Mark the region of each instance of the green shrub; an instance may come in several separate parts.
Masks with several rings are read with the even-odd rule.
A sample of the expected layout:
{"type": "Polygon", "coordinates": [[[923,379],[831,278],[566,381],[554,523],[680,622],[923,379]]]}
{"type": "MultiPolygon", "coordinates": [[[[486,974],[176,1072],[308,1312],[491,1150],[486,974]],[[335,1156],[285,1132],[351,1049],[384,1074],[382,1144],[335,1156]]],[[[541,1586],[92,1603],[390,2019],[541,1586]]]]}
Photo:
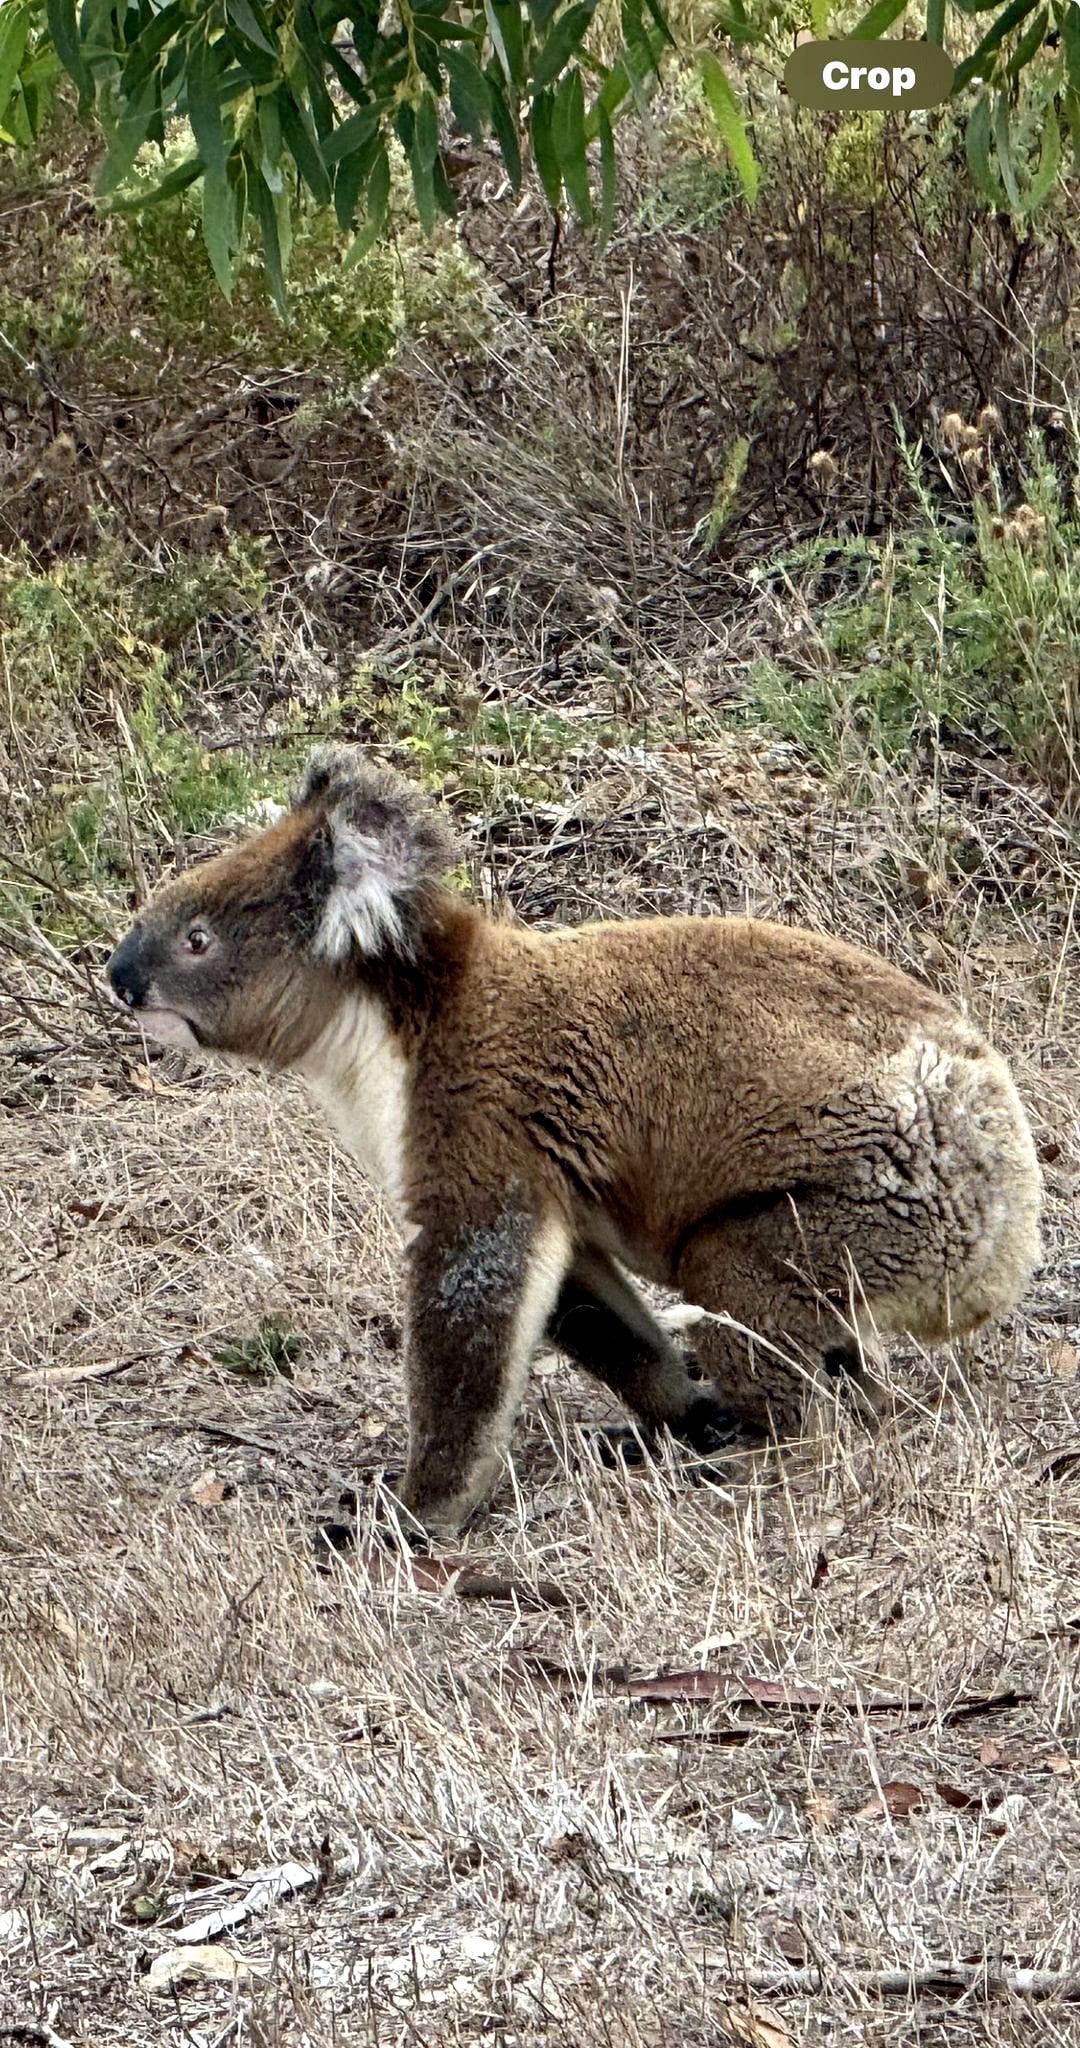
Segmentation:
{"type": "Polygon", "coordinates": [[[1077,646],[1080,642],[1080,522],[1072,475],[1050,461],[1038,436],[1030,443],[1025,490],[1006,504],[984,433],[955,416],[944,422],[953,457],[975,453],[978,475],[966,531],[952,507],[942,510],[921,482],[921,450],[909,451],[909,468],[920,512],[910,530],[877,541],[817,541],[791,551],[757,576],[782,580],[817,626],[798,660],[773,657],[754,668],[748,707],[833,766],[839,761],[856,776],[869,757],[898,760],[920,737],[965,735],[1010,752],[1059,785],[1076,780],[1079,770],[1077,646]],[[822,605],[820,594],[825,583],[843,588],[822,605]]]}

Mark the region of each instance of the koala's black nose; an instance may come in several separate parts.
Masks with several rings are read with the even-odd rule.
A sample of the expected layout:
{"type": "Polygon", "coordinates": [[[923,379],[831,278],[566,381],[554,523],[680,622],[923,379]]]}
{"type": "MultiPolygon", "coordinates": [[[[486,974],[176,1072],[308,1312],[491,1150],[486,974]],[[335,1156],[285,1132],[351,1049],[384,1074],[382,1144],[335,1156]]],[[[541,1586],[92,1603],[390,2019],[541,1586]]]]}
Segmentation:
{"type": "Polygon", "coordinates": [[[145,1003],[149,989],[150,977],[145,958],[142,936],[137,929],[132,929],[113,953],[107,965],[106,972],[114,994],[126,1007],[135,1008],[145,1003]]]}

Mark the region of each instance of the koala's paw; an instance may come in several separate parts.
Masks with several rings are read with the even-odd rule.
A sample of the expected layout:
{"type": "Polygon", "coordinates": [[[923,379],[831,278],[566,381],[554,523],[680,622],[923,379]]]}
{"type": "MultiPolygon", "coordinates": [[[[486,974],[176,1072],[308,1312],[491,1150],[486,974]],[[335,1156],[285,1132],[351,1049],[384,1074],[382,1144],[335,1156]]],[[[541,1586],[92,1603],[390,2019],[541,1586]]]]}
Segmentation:
{"type": "Polygon", "coordinates": [[[582,1433],[589,1448],[604,1469],[616,1469],[621,1466],[633,1469],[639,1469],[653,1460],[657,1450],[656,1434],[642,1425],[622,1424],[600,1425],[589,1425],[582,1433]]]}
{"type": "Polygon", "coordinates": [[[704,1457],[714,1457],[728,1451],[741,1451],[763,1447],[769,1440],[768,1431],[735,1410],[725,1408],[715,1396],[705,1393],[694,1400],[673,1432],[679,1440],[704,1457]]]}
{"type": "Polygon", "coordinates": [[[427,1548],[430,1534],[397,1498],[402,1473],[386,1471],[381,1473],[382,1490],[377,1513],[372,1517],[366,1510],[365,1496],[356,1488],[346,1487],[331,1499],[318,1514],[313,1539],[316,1562],[320,1569],[327,1570],[344,1555],[355,1553],[361,1536],[387,1548],[399,1548],[403,1541],[412,1550],[427,1548]]]}

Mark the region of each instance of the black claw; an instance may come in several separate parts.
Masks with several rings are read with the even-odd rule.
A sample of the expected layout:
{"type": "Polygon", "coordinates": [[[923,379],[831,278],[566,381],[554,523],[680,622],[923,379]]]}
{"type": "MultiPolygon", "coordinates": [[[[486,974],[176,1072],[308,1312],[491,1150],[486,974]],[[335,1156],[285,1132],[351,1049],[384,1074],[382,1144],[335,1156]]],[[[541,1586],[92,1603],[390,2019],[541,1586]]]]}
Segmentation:
{"type": "Polygon", "coordinates": [[[613,1424],[591,1426],[585,1434],[588,1442],[595,1451],[602,1466],[606,1469],[617,1469],[620,1465],[631,1468],[640,1468],[650,1461],[655,1454],[655,1443],[645,1432],[631,1425],[613,1424]]]}
{"type": "Polygon", "coordinates": [[[323,1571],[330,1571],[337,1559],[355,1548],[356,1538],[355,1523],[328,1519],[317,1526],[313,1538],[313,1545],[316,1567],[323,1571]]]}
{"type": "Polygon", "coordinates": [[[702,1455],[711,1456],[727,1450],[743,1450],[760,1447],[769,1441],[768,1433],[736,1412],[723,1409],[713,1398],[705,1396],[694,1402],[674,1432],[680,1440],[702,1455]]]}
{"type": "MultiPolygon", "coordinates": [[[[360,1490],[350,1486],[341,1490],[327,1507],[314,1532],[313,1545],[317,1567],[325,1571],[332,1569],[335,1559],[356,1549],[359,1519],[363,1497],[360,1490]]],[[[412,1549],[428,1548],[428,1536],[412,1516],[401,1508],[392,1525],[387,1519],[376,1520],[369,1532],[374,1541],[392,1548],[404,1541],[412,1549]]],[[[400,1472],[382,1471],[378,1475],[385,1490],[394,1498],[402,1477],[400,1472]]]]}
{"type": "MultiPolygon", "coordinates": [[[[703,1459],[760,1448],[769,1442],[768,1433],[737,1414],[720,1408],[713,1398],[702,1396],[671,1431],[677,1444],[687,1448],[703,1459]]],[[[627,1468],[640,1469],[657,1458],[659,1447],[656,1433],[641,1425],[592,1425],[586,1432],[587,1440],[605,1469],[627,1468]]]]}

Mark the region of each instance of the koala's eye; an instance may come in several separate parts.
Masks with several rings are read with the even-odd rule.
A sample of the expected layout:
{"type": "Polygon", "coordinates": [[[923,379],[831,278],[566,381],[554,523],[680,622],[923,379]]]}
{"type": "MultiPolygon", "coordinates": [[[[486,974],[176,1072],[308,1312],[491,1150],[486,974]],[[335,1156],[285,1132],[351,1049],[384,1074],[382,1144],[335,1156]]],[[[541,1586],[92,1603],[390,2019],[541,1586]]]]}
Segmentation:
{"type": "Polygon", "coordinates": [[[211,945],[211,936],[205,927],[196,924],[189,929],[184,940],[185,951],[193,955],[200,955],[205,953],[211,945]]]}

